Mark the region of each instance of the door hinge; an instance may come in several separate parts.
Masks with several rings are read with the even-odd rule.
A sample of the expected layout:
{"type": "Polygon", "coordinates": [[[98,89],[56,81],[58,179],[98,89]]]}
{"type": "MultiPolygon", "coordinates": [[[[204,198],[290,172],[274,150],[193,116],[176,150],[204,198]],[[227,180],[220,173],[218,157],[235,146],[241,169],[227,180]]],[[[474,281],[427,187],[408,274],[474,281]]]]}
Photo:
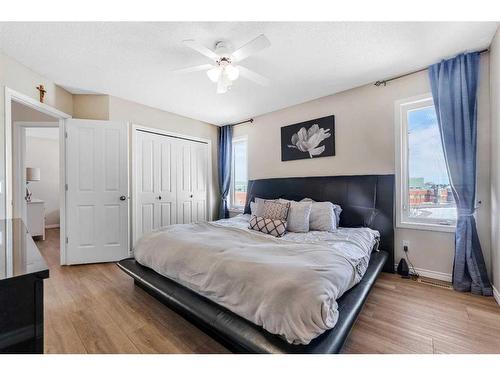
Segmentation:
{"type": "Polygon", "coordinates": [[[66,238],[66,244],[70,243],[69,242],[69,240],[67,236],[66,238]]]}
{"type": "Polygon", "coordinates": [[[68,138],[68,134],[65,130],[65,138],[68,138]]]}
{"type": "Polygon", "coordinates": [[[65,184],[65,190],[68,191],[68,184],[65,184]]]}

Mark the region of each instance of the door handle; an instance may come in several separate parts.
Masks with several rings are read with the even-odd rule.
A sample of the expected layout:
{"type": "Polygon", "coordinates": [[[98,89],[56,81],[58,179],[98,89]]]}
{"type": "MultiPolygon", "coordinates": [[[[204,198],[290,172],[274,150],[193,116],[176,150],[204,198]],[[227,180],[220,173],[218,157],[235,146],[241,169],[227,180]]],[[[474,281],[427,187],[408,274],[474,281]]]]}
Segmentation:
{"type": "Polygon", "coordinates": [[[122,201],[125,201],[126,200],[126,196],[122,195],[122,197],[121,195],[119,199],[122,201]]]}
{"type": "Polygon", "coordinates": [[[193,198],[193,194],[192,195],[191,193],[190,198],[193,198]]]}
{"type": "Polygon", "coordinates": [[[160,196],[158,196],[158,199],[161,200],[163,198],[160,196]]]}

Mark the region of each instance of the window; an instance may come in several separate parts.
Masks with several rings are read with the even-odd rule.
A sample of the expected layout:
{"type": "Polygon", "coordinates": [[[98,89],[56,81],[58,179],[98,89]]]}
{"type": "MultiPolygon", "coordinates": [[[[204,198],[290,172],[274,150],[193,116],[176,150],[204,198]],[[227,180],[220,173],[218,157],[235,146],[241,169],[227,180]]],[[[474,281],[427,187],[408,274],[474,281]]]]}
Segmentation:
{"type": "Polygon", "coordinates": [[[447,172],[434,105],[431,96],[427,96],[399,102],[396,105],[397,153],[396,158],[399,162],[397,170],[397,196],[398,204],[397,221],[399,227],[452,231],[456,222],[456,208],[447,172]]]}
{"type": "Polygon", "coordinates": [[[231,186],[231,208],[236,209],[243,209],[246,201],[248,177],[247,176],[247,137],[242,138],[234,138],[232,142],[232,163],[231,186]]]}

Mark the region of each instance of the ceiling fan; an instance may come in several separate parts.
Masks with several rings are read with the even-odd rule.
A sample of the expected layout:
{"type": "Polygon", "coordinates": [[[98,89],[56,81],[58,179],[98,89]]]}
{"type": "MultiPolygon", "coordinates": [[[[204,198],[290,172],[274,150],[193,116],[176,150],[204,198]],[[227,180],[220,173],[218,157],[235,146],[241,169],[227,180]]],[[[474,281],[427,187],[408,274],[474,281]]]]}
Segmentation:
{"type": "Polygon", "coordinates": [[[269,80],[261,75],[250,70],[239,64],[244,59],[270,46],[270,42],[266,36],[262,34],[257,37],[233,52],[230,45],[226,42],[220,41],[216,43],[214,51],[200,44],[193,40],[184,40],[183,43],[187,46],[193,49],[212,60],[214,64],[204,64],[176,70],[173,72],[180,73],[188,73],[200,71],[206,71],[208,77],[212,82],[217,83],[217,94],[226,93],[230,88],[233,82],[241,76],[258,84],[265,86],[269,85],[269,80]]]}

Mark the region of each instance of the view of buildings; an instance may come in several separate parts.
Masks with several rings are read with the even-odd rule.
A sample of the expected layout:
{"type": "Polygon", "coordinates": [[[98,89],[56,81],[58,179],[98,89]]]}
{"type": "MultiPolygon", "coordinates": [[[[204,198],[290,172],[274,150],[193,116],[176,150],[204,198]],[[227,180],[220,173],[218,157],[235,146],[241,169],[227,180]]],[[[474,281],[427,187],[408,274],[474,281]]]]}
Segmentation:
{"type": "Polygon", "coordinates": [[[456,219],[456,207],[451,188],[449,184],[438,184],[431,182],[426,182],[424,178],[420,177],[410,178],[409,185],[409,196],[410,216],[424,218],[428,218],[448,220],[452,220],[456,219]]]}

